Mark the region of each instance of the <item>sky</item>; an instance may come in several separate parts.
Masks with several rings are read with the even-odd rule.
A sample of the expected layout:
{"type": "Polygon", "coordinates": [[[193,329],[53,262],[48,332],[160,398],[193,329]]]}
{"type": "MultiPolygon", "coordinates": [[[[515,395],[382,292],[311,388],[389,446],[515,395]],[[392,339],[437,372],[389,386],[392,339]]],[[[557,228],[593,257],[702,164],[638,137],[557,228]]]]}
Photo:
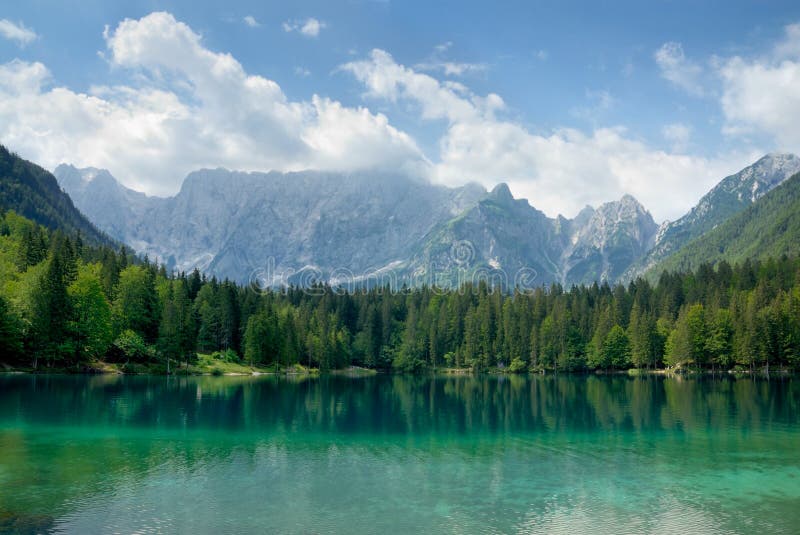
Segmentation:
{"type": "Polygon", "coordinates": [[[346,172],[371,171],[378,181],[399,171],[450,186],[476,181],[489,188],[500,182],[550,216],[573,216],[582,208],[633,194],[660,221],[683,215],[712,185],[769,152],[800,152],[800,3],[793,1],[610,1],[508,2],[373,0],[268,2],[258,1],[61,1],[0,2],[0,143],[51,170],[60,163],[106,168],[125,185],[152,195],[174,195],[188,172],[207,166],[251,171],[319,169],[346,172]]]}

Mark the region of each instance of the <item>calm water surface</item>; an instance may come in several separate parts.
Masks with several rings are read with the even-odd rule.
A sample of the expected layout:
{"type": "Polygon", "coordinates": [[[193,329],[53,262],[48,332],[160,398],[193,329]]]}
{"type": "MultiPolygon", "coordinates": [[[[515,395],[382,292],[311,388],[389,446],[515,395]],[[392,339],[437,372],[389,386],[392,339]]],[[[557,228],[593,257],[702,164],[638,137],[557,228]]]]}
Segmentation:
{"type": "Polygon", "coordinates": [[[218,533],[249,532],[298,533],[800,533],[800,382],[796,379],[683,379],[611,377],[395,377],[294,379],[224,377],[0,376],[0,531],[87,533],[133,532],[218,533]]]}

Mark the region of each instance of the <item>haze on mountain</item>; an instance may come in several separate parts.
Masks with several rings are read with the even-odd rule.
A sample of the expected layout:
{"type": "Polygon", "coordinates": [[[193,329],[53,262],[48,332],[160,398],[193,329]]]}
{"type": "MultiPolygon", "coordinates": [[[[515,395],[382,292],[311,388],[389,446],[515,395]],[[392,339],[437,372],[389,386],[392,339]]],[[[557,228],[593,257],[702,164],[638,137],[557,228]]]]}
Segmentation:
{"type": "Polygon", "coordinates": [[[142,253],[183,271],[198,268],[212,275],[247,283],[256,276],[261,284],[308,283],[314,280],[362,280],[372,277],[383,283],[455,285],[479,272],[513,287],[519,274],[538,285],[558,282],[565,285],[630,279],[649,270],[690,242],[745,209],[800,169],[800,159],[792,154],[769,154],[740,172],[724,179],[682,218],[659,227],[645,207],[629,195],[595,208],[588,206],[573,218],[550,218],[523,199],[515,199],[504,183],[489,192],[475,184],[450,189],[402,174],[372,173],[340,173],[309,171],[293,173],[244,173],[219,168],[199,170],[187,176],[179,193],[171,198],[150,197],[122,186],[107,170],[59,165],[54,174],[75,203],[99,228],[142,253]]]}
{"type": "Polygon", "coordinates": [[[61,165],[54,171],[62,186],[98,226],[136,250],[182,271],[197,268],[219,277],[245,282],[256,276],[267,279],[268,283],[295,282],[304,269],[328,281],[329,277],[359,280],[373,276],[390,283],[454,285],[476,270],[504,271],[510,284],[522,268],[538,284],[560,282],[568,284],[613,279],[646,249],[658,229],[649,213],[630,195],[595,209],[589,207],[573,219],[549,218],[522,199],[514,199],[505,183],[488,193],[475,183],[453,189],[399,174],[302,172],[294,173],[241,173],[223,169],[201,170],[188,175],[178,195],[170,198],[149,197],[120,185],[107,170],[61,165]],[[457,242],[469,245],[468,259],[453,259],[452,246],[457,242]]]}

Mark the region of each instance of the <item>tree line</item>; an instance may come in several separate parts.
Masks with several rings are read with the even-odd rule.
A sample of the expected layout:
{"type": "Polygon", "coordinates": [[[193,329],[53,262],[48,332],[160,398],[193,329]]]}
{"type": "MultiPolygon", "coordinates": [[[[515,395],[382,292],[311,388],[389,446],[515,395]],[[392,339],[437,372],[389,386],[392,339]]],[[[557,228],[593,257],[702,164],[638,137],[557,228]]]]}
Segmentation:
{"type": "Polygon", "coordinates": [[[777,367],[797,368],[800,363],[800,259],[787,257],[736,264],[703,265],[691,273],[663,273],[655,285],[642,278],[625,285],[597,284],[567,288],[555,284],[525,292],[497,289],[481,283],[450,290],[427,287],[394,291],[385,287],[346,292],[325,285],[265,291],[207,277],[198,272],[169,274],[164,266],[108,246],[86,246],[79,237],[49,231],[10,211],[0,220],[0,350],[6,364],[40,369],[81,367],[98,360],[155,366],[195,362],[198,353],[222,352],[227,358],[255,366],[289,367],[297,364],[329,370],[351,365],[415,373],[449,366],[479,370],[500,368],[510,371],[579,371],[642,368],[750,369],[777,367]]]}

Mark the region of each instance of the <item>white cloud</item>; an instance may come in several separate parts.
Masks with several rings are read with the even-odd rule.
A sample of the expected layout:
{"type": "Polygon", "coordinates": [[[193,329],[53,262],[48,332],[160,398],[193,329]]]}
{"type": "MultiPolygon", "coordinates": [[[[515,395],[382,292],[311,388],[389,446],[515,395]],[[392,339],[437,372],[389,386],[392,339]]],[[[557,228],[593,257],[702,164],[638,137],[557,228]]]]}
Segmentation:
{"type": "Polygon", "coordinates": [[[754,154],[725,154],[713,159],[676,154],[654,148],[641,141],[629,138],[624,128],[599,128],[588,134],[572,129],[560,129],[548,134],[532,133],[520,124],[499,117],[506,107],[498,95],[478,96],[460,84],[454,86],[399,64],[386,51],[374,50],[367,59],[346,64],[342,68],[356,77],[367,89],[365,96],[394,102],[405,100],[418,106],[422,118],[448,121],[446,131],[440,140],[438,160],[434,161],[430,175],[437,182],[454,185],[473,180],[490,187],[500,181],[507,181],[516,195],[528,198],[533,205],[551,215],[573,215],[586,204],[597,204],[626,193],[632,193],[649,208],[657,218],[674,218],[686,211],[698,198],[721,178],[741,168],[755,158],[754,154]]]}
{"type": "Polygon", "coordinates": [[[662,136],[671,144],[673,152],[685,152],[688,146],[691,135],[691,127],[681,123],[674,123],[663,126],[662,130],[662,136]]]}
{"type": "Polygon", "coordinates": [[[308,37],[317,37],[322,29],[326,28],[326,23],[312,17],[302,21],[285,21],[282,26],[285,32],[287,33],[296,31],[308,37]]]}
{"type": "Polygon", "coordinates": [[[63,161],[108,168],[127,185],[155,194],[174,194],[186,173],[201,167],[223,166],[246,170],[293,170],[316,168],[347,171],[376,168],[396,170],[426,164],[413,139],[390,125],[386,117],[363,108],[349,108],[331,100],[315,96],[309,101],[291,101],[274,81],[245,72],[241,64],[230,55],[209,50],[193,30],[167,13],[154,13],[138,20],[127,19],[106,34],[109,63],[115,68],[130,72],[137,86],[94,87],[87,95],[52,84],[48,69],[40,63],[14,61],[0,66],[0,140],[26,157],[51,168],[63,161]]]}
{"type": "Polygon", "coordinates": [[[260,27],[261,25],[255,18],[255,17],[251,15],[248,15],[243,18],[243,22],[249,27],[254,28],[260,27]]]}
{"type": "MultiPolygon", "coordinates": [[[[652,146],[619,127],[604,126],[588,131],[558,128],[547,132],[533,131],[511,119],[504,100],[497,94],[478,95],[463,83],[440,79],[396,62],[388,52],[377,50],[340,68],[364,84],[366,98],[412,106],[422,119],[443,127],[436,154],[424,155],[412,137],[394,127],[387,116],[317,95],[306,101],[292,101],[275,81],[247,72],[232,55],[207,49],[200,35],[167,13],[154,13],[137,20],[126,20],[105,32],[107,60],[118,75],[131,81],[124,85],[96,87],[84,94],[58,85],[44,65],[16,60],[0,66],[0,141],[27,157],[51,168],[62,161],[108,168],[129,186],[157,194],[174,193],[186,173],[200,167],[226,167],[247,170],[295,170],[309,168],[348,171],[360,169],[403,169],[454,186],[474,179],[488,187],[507,180],[513,191],[550,215],[572,215],[587,203],[595,205],[628,192],[636,196],[659,218],[677,218],[722,177],[757,159],[757,152],[735,151],[704,157],[681,154],[676,145],[684,139],[680,127],[663,130],[671,151],[652,146]]],[[[755,103],[739,108],[738,100],[751,101],[759,94],[788,117],[799,116],[789,87],[797,87],[789,37],[770,57],[756,61],[734,58],[720,63],[731,109],[724,111],[729,125],[800,139],[796,128],[765,104],[769,120],[757,117],[755,103]],[[762,85],[764,75],[780,90],[773,94],[762,85]],[[788,76],[782,89],[778,72],[788,76]],[[734,74],[744,75],[745,81],[733,81],[734,74]]],[[[614,102],[598,92],[595,99],[600,106],[614,102]]]]}
{"type": "Polygon", "coordinates": [[[734,135],[765,134],[775,140],[783,150],[800,151],[800,24],[786,26],[784,38],[765,56],[748,59],[737,56],[720,61],[719,72],[723,85],[721,104],[726,121],[725,132],[734,135]]]}
{"type": "Polygon", "coordinates": [[[294,69],[295,74],[298,76],[303,77],[307,77],[311,75],[311,71],[307,68],[300,66],[296,66],[294,69]]]}
{"type": "Polygon", "coordinates": [[[445,55],[453,46],[452,40],[435,46],[432,53],[428,59],[415,65],[414,68],[421,71],[432,72],[440,72],[447,76],[462,76],[468,74],[472,74],[486,71],[488,67],[486,64],[480,63],[459,62],[446,59],[445,55]]]}
{"type": "Polygon", "coordinates": [[[796,59],[800,58],[800,23],[797,23],[786,26],[784,30],[785,34],[783,40],[776,45],[774,52],[774,56],[779,59],[796,59]]]}
{"type": "Polygon", "coordinates": [[[486,64],[464,63],[444,61],[436,61],[434,62],[423,62],[414,66],[418,69],[424,71],[436,72],[437,71],[441,72],[446,76],[460,76],[471,73],[484,72],[487,68],[486,64]]]}
{"type": "Polygon", "coordinates": [[[540,49],[536,51],[535,50],[534,55],[537,59],[541,61],[545,61],[549,58],[549,54],[546,50],[542,49],[540,49]]]}
{"type": "Polygon", "coordinates": [[[14,23],[6,19],[0,19],[0,36],[16,42],[21,46],[25,46],[38,38],[37,34],[32,30],[26,27],[21,23],[14,23]]]}
{"type": "Polygon", "coordinates": [[[676,42],[666,42],[653,54],[661,72],[661,76],[672,83],[676,86],[693,96],[699,97],[704,95],[705,91],[701,81],[703,70],[700,66],[687,58],[686,57],[681,44],[676,42]]]}
{"type": "Polygon", "coordinates": [[[503,108],[504,104],[501,98],[493,93],[484,98],[479,97],[469,92],[464,85],[441,84],[438,80],[426,74],[418,73],[412,69],[396,63],[389,53],[376,49],[371,52],[369,59],[347,63],[341,68],[351,73],[366,86],[368,97],[385,99],[394,102],[402,98],[412,101],[420,106],[422,117],[426,119],[445,119],[452,121],[464,120],[481,114],[492,115],[495,111],[503,108]]]}

